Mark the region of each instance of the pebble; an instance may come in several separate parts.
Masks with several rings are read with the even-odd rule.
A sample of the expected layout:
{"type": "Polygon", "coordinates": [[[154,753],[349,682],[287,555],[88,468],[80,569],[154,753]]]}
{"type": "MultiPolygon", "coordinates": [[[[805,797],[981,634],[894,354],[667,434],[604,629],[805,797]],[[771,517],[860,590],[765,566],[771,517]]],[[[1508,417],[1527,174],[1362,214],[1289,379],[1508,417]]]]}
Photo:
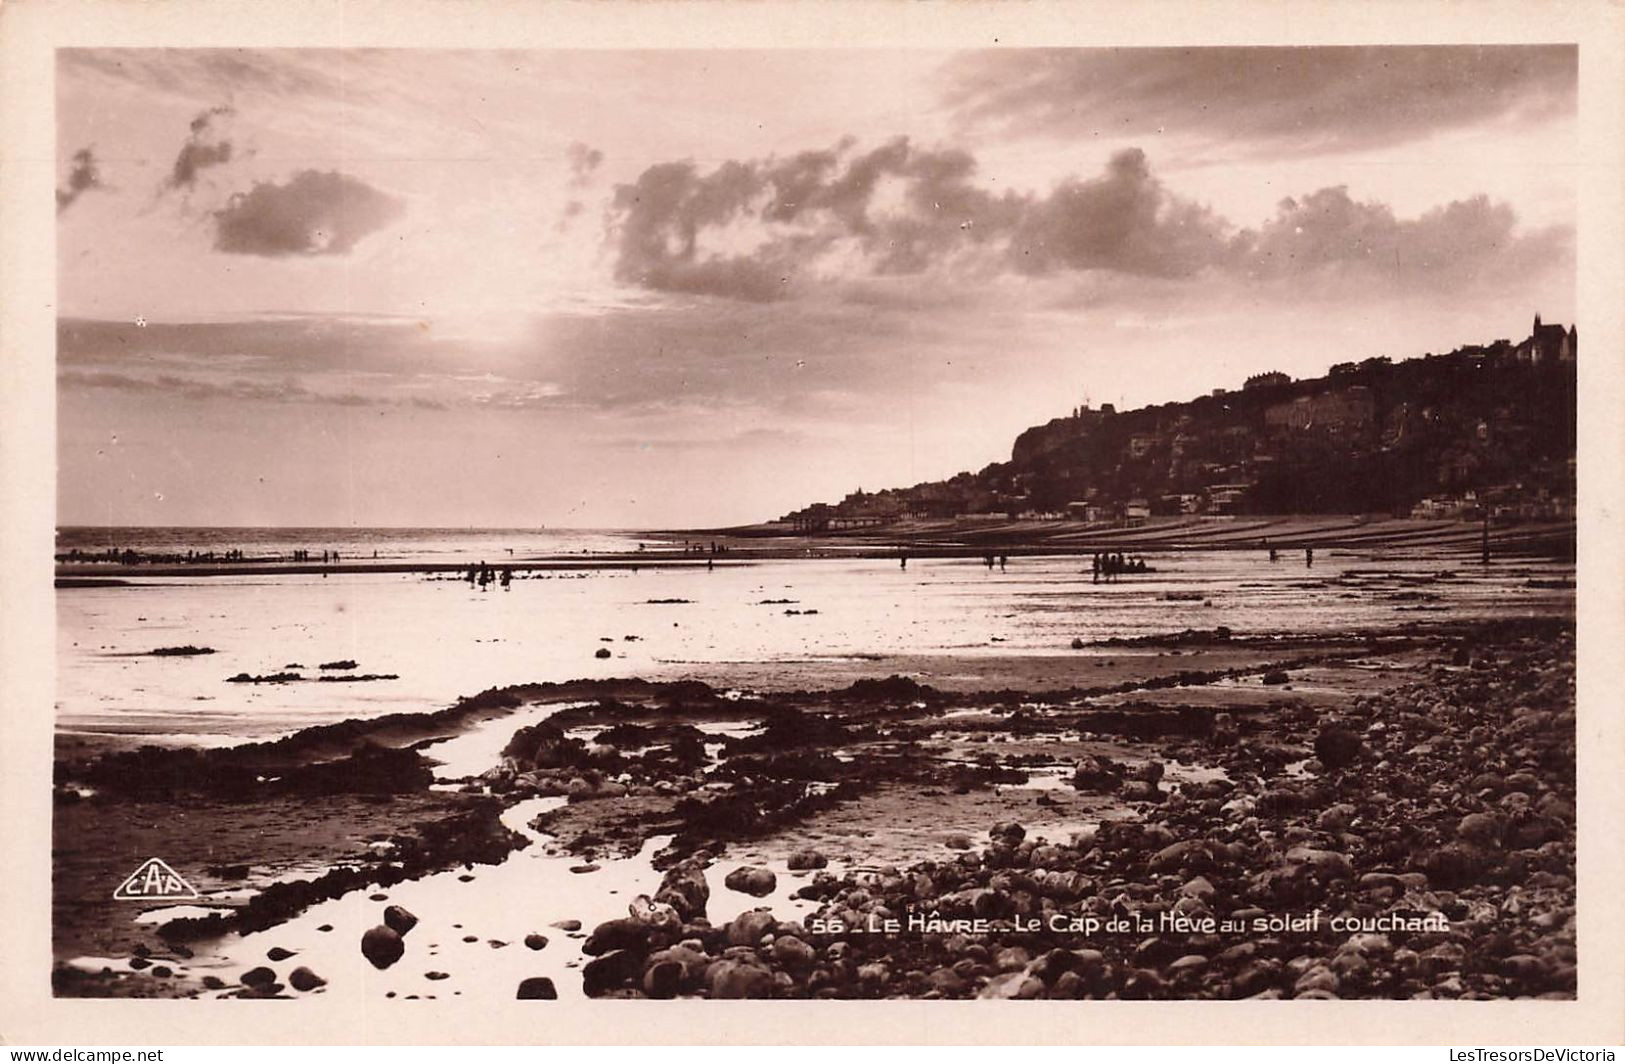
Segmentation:
{"type": "Polygon", "coordinates": [[[384,925],[403,937],[418,924],[418,917],[406,909],[398,905],[390,905],[384,910],[383,917],[384,925]]]}
{"type": "Polygon", "coordinates": [[[297,991],[306,992],[325,985],[327,981],[315,973],[309,967],[301,966],[294,969],[289,975],[288,980],[291,987],[297,991]]]}
{"type": "Polygon", "coordinates": [[[554,983],[549,977],[531,977],[522,980],[517,989],[516,998],[520,1000],[555,1000],[558,996],[554,983]]]}

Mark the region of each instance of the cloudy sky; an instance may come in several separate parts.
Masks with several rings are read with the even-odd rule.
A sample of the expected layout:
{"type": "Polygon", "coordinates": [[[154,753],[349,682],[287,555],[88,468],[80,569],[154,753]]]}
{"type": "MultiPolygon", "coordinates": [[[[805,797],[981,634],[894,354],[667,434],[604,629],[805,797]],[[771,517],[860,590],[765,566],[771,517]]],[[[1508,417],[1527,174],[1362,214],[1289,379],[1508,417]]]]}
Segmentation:
{"type": "Polygon", "coordinates": [[[1191,397],[1268,368],[1309,376],[1345,359],[1412,355],[1527,333],[1531,316],[1574,318],[1576,54],[1568,47],[1455,48],[569,52],[68,50],[58,54],[60,522],[64,523],[672,526],[758,520],[854,489],[916,483],[1005,459],[1015,433],[1085,401],[1132,406],[1191,397]]]}

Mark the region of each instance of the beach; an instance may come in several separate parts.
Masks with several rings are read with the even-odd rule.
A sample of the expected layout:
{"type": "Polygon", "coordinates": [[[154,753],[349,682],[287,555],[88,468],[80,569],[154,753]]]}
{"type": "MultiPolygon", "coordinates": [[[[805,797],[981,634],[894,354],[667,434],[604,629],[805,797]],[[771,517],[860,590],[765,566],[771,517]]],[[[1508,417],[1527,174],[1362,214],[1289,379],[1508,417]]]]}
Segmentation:
{"type": "Polygon", "coordinates": [[[546,550],[546,543],[454,542],[371,561],[346,542],[329,566],[59,565],[59,617],[54,922],[56,993],[75,996],[378,997],[1572,997],[1574,993],[1573,547],[1550,530],[1498,529],[1486,563],[1477,525],[1297,521],[1272,562],[1256,527],[1167,525],[1112,537],[1149,570],[1105,580],[1090,570],[1095,539],[982,540],[964,530],[899,549],[879,539],[776,540],[674,533],[546,550]],[[118,881],[158,856],[199,895],[150,903],[112,899],[118,881]],[[482,561],[511,581],[469,582],[465,569],[482,561]]]}

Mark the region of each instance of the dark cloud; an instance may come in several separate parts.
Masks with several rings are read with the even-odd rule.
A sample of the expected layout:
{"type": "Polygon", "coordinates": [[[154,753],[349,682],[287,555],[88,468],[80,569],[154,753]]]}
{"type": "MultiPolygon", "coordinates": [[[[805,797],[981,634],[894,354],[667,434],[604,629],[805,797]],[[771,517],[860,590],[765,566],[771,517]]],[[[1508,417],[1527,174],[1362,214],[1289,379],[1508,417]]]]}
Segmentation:
{"type": "Polygon", "coordinates": [[[1070,178],[1060,183],[1048,197],[1031,200],[1022,214],[1010,253],[1017,268],[1028,273],[1045,273],[1060,269],[1101,269],[1146,276],[1183,277],[1222,263],[1230,256],[1229,225],[1205,208],[1172,195],[1152,175],[1143,151],[1131,148],[1112,157],[1103,176],[1088,180],[1070,178]]]}
{"type": "Polygon", "coordinates": [[[1300,199],[1283,200],[1274,217],[1257,231],[1246,231],[1237,238],[1236,265],[1250,277],[1266,279],[1351,275],[1389,279],[1398,284],[1449,287],[1490,275],[1539,272],[1572,259],[1571,232],[1556,228],[1521,233],[1513,209],[1480,196],[1453,202],[1414,219],[1399,219],[1386,204],[1355,201],[1344,187],[1323,189],[1300,199]]]}
{"type": "Polygon", "coordinates": [[[91,148],[85,147],[74,153],[70,170],[65,184],[56,189],[56,205],[58,214],[67,209],[86,191],[103,188],[97,161],[91,148]]]}
{"type": "Polygon", "coordinates": [[[961,151],[920,149],[901,137],[864,154],[850,154],[850,140],[832,149],[758,161],[728,161],[704,175],[690,161],[665,163],[649,167],[633,184],[618,186],[610,208],[618,236],[617,278],[653,289],[715,295],[761,302],[782,298],[805,266],[843,240],[853,241],[877,274],[920,273],[954,246],[979,243],[1008,229],[1022,208],[1016,196],[997,197],[973,185],[975,159],[961,151]],[[706,247],[705,237],[743,222],[761,239],[748,251],[706,247]],[[898,194],[880,203],[881,186],[892,180],[898,194]]]}
{"type": "Polygon", "coordinates": [[[230,162],[233,157],[233,142],[219,133],[219,120],[230,118],[236,113],[230,106],[220,105],[201,112],[191,121],[188,140],[180,150],[165,181],[165,189],[189,191],[195,187],[200,171],[230,162]]]}
{"type": "Polygon", "coordinates": [[[1414,220],[1399,220],[1384,203],[1355,203],[1344,188],[1324,189],[1300,200],[1283,200],[1276,216],[1257,230],[1240,230],[1225,218],[1166,189],[1139,148],[1118,151],[1098,177],[1064,179],[1046,194],[993,194],[975,183],[976,161],[963,151],[922,149],[901,138],[856,155],[849,144],[781,159],[725,162],[706,174],[689,161],[657,164],[616,191],[610,210],[618,241],[617,279],[654,290],[770,303],[804,291],[816,280],[856,301],[886,302],[902,295],[876,282],[926,275],[941,281],[986,281],[1002,274],[1033,276],[1096,272],[1142,278],[1179,279],[1213,274],[1265,281],[1325,272],[1392,279],[1396,260],[1403,266],[1404,283],[1442,287],[1494,270],[1543,269],[1567,260],[1568,231],[1519,232],[1513,209],[1480,197],[1451,204],[1414,220]]]}
{"type": "Polygon", "coordinates": [[[1141,137],[1161,132],[1192,133],[1227,142],[1264,142],[1279,150],[1322,151],[1377,147],[1425,137],[1439,131],[1497,119],[1534,122],[1574,113],[1577,89],[1577,49],[1571,45],[1499,46],[1213,47],[1202,48],[1038,49],[972,53],[952,60],[946,69],[949,103],[963,122],[1015,135],[1141,137]]]}
{"type": "Polygon", "coordinates": [[[358,241],[395,221],[405,209],[402,201],[344,173],[304,170],[282,184],[259,182],[248,192],[234,194],[223,209],[214,212],[216,251],[272,257],[348,254],[358,241]]]}

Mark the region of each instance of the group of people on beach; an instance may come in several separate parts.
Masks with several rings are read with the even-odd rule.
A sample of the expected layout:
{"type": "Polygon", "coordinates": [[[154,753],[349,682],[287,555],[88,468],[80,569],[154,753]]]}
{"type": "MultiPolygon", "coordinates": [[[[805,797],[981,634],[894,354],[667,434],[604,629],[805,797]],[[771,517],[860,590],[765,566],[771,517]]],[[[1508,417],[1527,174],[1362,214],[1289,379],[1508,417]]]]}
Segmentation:
{"type": "MultiPolygon", "coordinates": [[[[1312,567],[1314,563],[1314,551],[1313,547],[1305,546],[1304,551],[1305,561],[1306,567],[1312,567]]],[[[1269,559],[1272,563],[1279,561],[1279,553],[1278,549],[1274,547],[1269,547],[1269,559]]]]}
{"type": "MultiPolygon", "coordinates": [[[[308,549],[294,549],[285,553],[265,554],[250,557],[240,548],[217,550],[187,549],[184,554],[177,552],[145,552],[114,547],[95,552],[84,551],[77,548],[55,555],[55,560],[60,563],[103,562],[128,566],[140,564],[201,564],[286,562],[301,563],[317,561],[315,553],[308,549]]],[[[324,564],[338,564],[341,559],[340,552],[335,549],[320,552],[320,562],[324,564]]],[[[378,552],[374,549],[371,556],[376,559],[378,552]]]]}
{"type": "MultiPolygon", "coordinates": [[[[296,562],[308,562],[314,560],[313,553],[306,549],[297,549],[292,552],[292,560],[296,562]]],[[[340,558],[339,552],[335,550],[324,550],[321,554],[321,562],[325,564],[339,562],[340,558]]],[[[376,550],[373,555],[376,557],[376,550]]]]}
{"type": "Polygon", "coordinates": [[[1096,552],[1092,557],[1091,570],[1093,583],[1099,583],[1103,578],[1108,582],[1115,582],[1119,575],[1125,573],[1145,573],[1150,571],[1144,559],[1138,556],[1126,557],[1122,552],[1096,552]]]}
{"type": "Polygon", "coordinates": [[[478,586],[483,589],[493,582],[497,582],[502,588],[507,589],[510,585],[513,578],[512,568],[505,566],[499,570],[489,566],[482,560],[476,565],[470,565],[466,574],[466,579],[471,586],[478,586]]]}

